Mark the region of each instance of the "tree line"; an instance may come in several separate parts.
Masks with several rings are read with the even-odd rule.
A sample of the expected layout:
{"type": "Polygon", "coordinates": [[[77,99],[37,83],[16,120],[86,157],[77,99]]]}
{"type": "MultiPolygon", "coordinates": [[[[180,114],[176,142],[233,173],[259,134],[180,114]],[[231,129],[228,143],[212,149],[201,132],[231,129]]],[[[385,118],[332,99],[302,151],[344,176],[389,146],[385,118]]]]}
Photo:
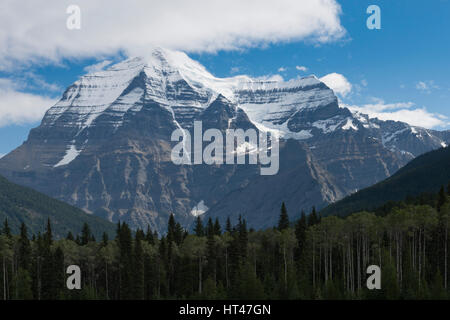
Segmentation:
{"type": "Polygon", "coordinates": [[[84,224],[82,232],[75,236],[70,232],[65,239],[55,240],[52,231],[52,222],[48,220],[45,233],[29,236],[26,225],[22,223],[20,234],[13,235],[6,219],[0,233],[0,293],[2,299],[36,299],[41,300],[64,299],[325,299],[448,299],[448,229],[450,214],[450,190],[441,189],[434,203],[401,203],[380,215],[372,212],[358,212],[345,217],[329,216],[323,217],[313,208],[307,216],[303,210],[297,222],[290,221],[286,205],[281,205],[278,225],[271,229],[256,231],[248,228],[246,220],[241,216],[234,226],[228,218],[223,227],[218,220],[197,218],[193,232],[185,231],[172,215],[169,219],[167,233],[162,237],[149,229],[132,231],[126,223],[118,222],[115,239],[109,239],[106,232],[100,240],[94,238],[88,224],[84,224]],[[80,266],[82,273],[82,290],[68,290],[66,286],[66,267],[74,264],[80,266]],[[381,290],[366,289],[367,267],[374,264],[381,267],[381,290]]]}

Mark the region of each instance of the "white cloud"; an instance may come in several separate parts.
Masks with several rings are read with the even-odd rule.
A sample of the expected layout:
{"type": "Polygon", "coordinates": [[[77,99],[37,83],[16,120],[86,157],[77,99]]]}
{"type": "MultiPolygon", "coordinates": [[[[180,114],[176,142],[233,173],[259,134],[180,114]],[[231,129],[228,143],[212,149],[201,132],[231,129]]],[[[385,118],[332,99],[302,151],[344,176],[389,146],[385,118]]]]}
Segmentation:
{"type": "Polygon", "coordinates": [[[308,68],[304,66],[296,66],[296,68],[298,71],[305,72],[309,69],[308,68]]]}
{"type": "Polygon", "coordinates": [[[447,125],[447,117],[440,114],[427,112],[426,108],[413,108],[414,104],[411,102],[405,102],[385,104],[383,100],[377,99],[375,104],[367,104],[360,106],[343,105],[343,107],[347,107],[352,111],[357,111],[369,115],[370,118],[377,118],[381,120],[390,120],[406,122],[411,125],[428,128],[432,128],[447,125]]]}
{"type": "Polygon", "coordinates": [[[339,94],[343,97],[344,97],[349,93],[350,93],[352,89],[352,85],[351,84],[342,74],[335,73],[331,73],[327,75],[324,76],[319,79],[323,82],[337,94],[339,94]]]}
{"type": "Polygon", "coordinates": [[[277,74],[273,74],[275,75],[267,75],[253,78],[256,80],[269,81],[283,82],[284,80],[284,79],[281,75],[277,74]]]}
{"type": "Polygon", "coordinates": [[[426,83],[422,81],[419,81],[416,85],[416,89],[421,90],[428,90],[428,87],[426,83]]]}
{"type": "Polygon", "coordinates": [[[430,93],[432,89],[436,89],[440,88],[436,85],[435,84],[433,80],[428,80],[430,81],[420,81],[417,83],[416,84],[416,89],[423,91],[427,93],[430,93]]]}
{"type": "Polygon", "coordinates": [[[35,89],[41,89],[52,92],[57,92],[62,90],[61,86],[57,84],[48,82],[39,75],[32,72],[25,72],[24,75],[24,80],[22,81],[25,81],[28,88],[35,89]]]}
{"type": "Polygon", "coordinates": [[[278,72],[283,72],[287,71],[287,68],[283,67],[280,67],[278,70],[278,72]]]}
{"type": "Polygon", "coordinates": [[[104,60],[104,61],[84,67],[84,69],[83,70],[88,73],[91,73],[103,70],[106,66],[110,65],[113,62],[110,60],[104,60]]]}
{"type": "Polygon", "coordinates": [[[233,67],[230,69],[230,73],[233,74],[237,73],[241,70],[240,69],[239,67],[233,67]]]}
{"type": "Polygon", "coordinates": [[[49,97],[36,95],[35,94],[20,92],[17,85],[8,79],[0,78],[0,127],[11,125],[20,125],[35,122],[41,120],[46,110],[52,106],[57,101],[49,97]]]}
{"type": "Polygon", "coordinates": [[[323,43],[339,39],[346,35],[340,21],[341,8],[336,0],[246,0],[208,0],[194,1],[176,0],[168,1],[146,0],[111,1],[107,0],[76,0],[81,10],[81,30],[68,30],[65,23],[69,16],[65,11],[72,1],[24,0],[2,0],[0,14],[0,68],[13,68],[18,62],[42,62],[42,58],[55,63],[64,58],[79,58],[113,54],[123,52],[128,55],[138,55],[147,53],[150,46],[159,46],[193,52],[214,52],[218,50],[232,50],[283,42],[302,40],[315,43],[323,43]]]}

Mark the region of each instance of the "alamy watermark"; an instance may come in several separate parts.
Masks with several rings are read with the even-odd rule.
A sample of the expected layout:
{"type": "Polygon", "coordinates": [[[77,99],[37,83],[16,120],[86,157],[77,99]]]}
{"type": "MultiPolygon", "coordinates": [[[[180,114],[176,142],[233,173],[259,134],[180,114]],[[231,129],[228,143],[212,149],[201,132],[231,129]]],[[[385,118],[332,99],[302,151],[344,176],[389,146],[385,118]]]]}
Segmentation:
{"type": "Polygon", "coordinates": [[[81,10],[79,6],[77,5],[71,5],[67,7],[66,12],[66,13],[70,15],[67,17],[66,24],[67,29],[72,30],[77,30],[81,29],[81,10]]]}
{"type": "Polygon", "coordinates": [[[381,29],[381,10],[379,6],[377,5],[371,5],[367,8],[366,13],[371,15],[367,18],[366,25],[369,30],[372,30],[377,29],[377,30],[381,29]]]}
{"type": "Polygon", "coordinates": [[[74,290],[75,289],[80,290],[81,288],[81,270],[79,266],[77,265],[71,265],[67,267],[66,273],[70,275],[67,279],[66,283],[66,287],[70,290],[74,290]]]}
{"type": "Polygon", "coordinates": [[[269,132],[258,131],[252,128],[246,130],[240,129],[226,129],[224,134],[220,129],[208,129],[203,132],[201,121],[194,121],[194,130],[193,145],[190,132],[184,129],[179,128],[174,131],[171,136],[171,142],[179,142],[172,148],[171,159],[176,165],[188,165],[205,164],[209,165],[236,164],[245,164],[248,157],[248,164],[255,165],[260,164],[260,175],[274,175],[278,173],[279,167],[279,141],[277,137],[269,132]],[[203,150],[204,142],[211,142],[204,148],[203,150]]]}
{"type": "Polygon", "coordinates": [[[366,284],[367,288],[370,290],[378,289],[377,290],[381,289],[381,270],[379,266],[375,265],[369,265],[367,269],[366,273],[370,275],[367,279],[366,284]]]}

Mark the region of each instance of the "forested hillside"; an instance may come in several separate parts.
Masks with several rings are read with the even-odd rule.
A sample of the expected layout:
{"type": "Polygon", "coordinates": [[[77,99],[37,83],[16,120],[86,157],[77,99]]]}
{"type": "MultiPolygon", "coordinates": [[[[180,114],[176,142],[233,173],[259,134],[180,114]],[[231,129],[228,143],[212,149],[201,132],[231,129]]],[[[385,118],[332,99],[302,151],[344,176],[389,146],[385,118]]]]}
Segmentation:
{"type": "Polygon", "coordinates": [[[52,219],[54,236],[58,238],[64,237],[70,231],[77,233],[80,232],[84,223],[89,224],[95,236],[100,237],[104,231],[112,235],[115,229],[114,224],[100,218],[93,216],[87,214],[83,211],[58,200],[53,199],[43,194],[29,188],[17,185],[0,176],[0,221],[8,220],[9,226],[13,233],[18,233],[22,222],[26,224],[31,233],[43,232],[48,218],[52,219]]]}
{"type": "Polygon", "coordinates": [[[322,210],[321,214],[325,216],[332,215],[345,215],[363,210],[373,210],[389,201],[401,201],[408,197],[415,196],[424,193],[436,193],[441,185],[446,185],[450,179],[450,148],[446,147],[433,151],[429,152],[417,157],[390,177],[370,187],[361,190],[337,202],[330,205],[322,210]]]}
{"type": "Polygon", "coordinates": [[[198,218],[193,234],[189,234],[170,216],[166,237],[159,238],[152,230],[139,230],[133,235],[127,223],[118,224],[115,240],[105,234],[102,239],[94,240],[88,225],[84,226],[82,233],[78,235],[68,234],[66,239],[54,241],[51,221],[47,225],[46,232],[29,239],[26,226],[22,225],[20,235],[12,235],[6,222],[0,236],[0,290],[4,299],[267,299],[448,299],[448,230],[450,214],[450,196],[442,187],[437,203],[394,207],[382,217],[369,212],[359,212],[343,218],[333,216],[322,218],[314,210],[307,216],[303,212],[299,220],[291,225],[286,207],[282,205],[277,228],[260,231],[249,230],[243,218],[233,227],[228,220],[224,226],[210,219],[204,223],[198,218]],[[70,291],[65,288],[65,268],[71,264],[80,265],[82,272],[82,289],[70,291]],[[380,265],[382,274],[381,290],[369,291],[366,287],[366,267],[373,264],[380,265]]]}

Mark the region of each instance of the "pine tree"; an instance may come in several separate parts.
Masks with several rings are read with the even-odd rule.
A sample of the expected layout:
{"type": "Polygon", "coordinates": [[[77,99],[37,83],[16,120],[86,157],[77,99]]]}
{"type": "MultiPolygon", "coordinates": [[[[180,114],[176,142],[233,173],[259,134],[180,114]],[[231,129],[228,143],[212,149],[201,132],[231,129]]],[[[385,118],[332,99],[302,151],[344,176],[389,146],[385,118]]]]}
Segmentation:
{"type": "Polygon", "coordinates": [[[51,246],[53,242],[53,238],[51,224],[50,219],[48,219],[46,231],[43,237],[41,252],[42,260],[42,270],[41,274],[42,284],[41,283],[42,291],[42,298],[45,300],[52,300],[56,299],[57,295],[57,285],[55,269],[54,258],[53,254],[51,250],[51,246]]]}
{"type": "Polygon", "coordinates": [[[81,245],[87,245],[91,239],[91,231],[89,225],[86,223],[84,223],[82,228],[81,237],[81,245]]]}
{"type": "Polygon", "coordinates": [[[212,219],[210,216],[207,223],[206,235],[209,237],[214,235],[214,226],[212,220],[212,219]]]}
{"type": "Polygon", "coordinates": [[[246,220],[239,216],[238,231],[239,250],[241,258],[245,259],[247,255],[248,239],[248,235],[247,224],[246,220]]]}
{"type": "Polygon", "coordinates": [[[296,257],[298,261],[303,254],[305,249],[306,243],[306,237],[307,225],[305,212],[302,210],[300,219],[297,222],[295,228],[295,233],[297,241],[297,248],[296,253],[297,251],[296,257]]]}
{"type": "Polygon", "coordinates": [[[173,214],[171,214],[168,221],[168,225],[167,240],[169,244],[175,240],[176,224],[173,214]]]}
{"type": "Polygon", "coordinates": [[[314,205],[312,208],[312,210],[308,218],[308,225],[309,227],[315,225],[319,223],[319,219],[314,205]]]}
{"type": "Polygon", "coordinates": [[[8,236],[6,237],[10,238],[12,237],[11,232],[11,230],[8,223],[8,220],[9,219],[5,218],[3,227],[2,232],[2,234],[8,236]]]}
{"type": "Polygon", "coordinates": [[[150,227],[150,225],[147,226],[146,241],[149,243],[153,245],[155,244],[155,240],[154,236],[150,227]]]}
{"type": "Polygon", "coordinates": [[[281,207],[281,211],[278,224],[278,230],[281,231],[289,228],[289,219],[286,208],[285,203],[283,202],[281,207]]]}
{"type": "Polygon", "coordinates": [[[71,231],[69,231],[66,237],[66,239],[71,241],[75,241],[74,237],[71,231]]]}
{"type": "Polygon", "coordinates": [[[135,299],[140,300],[144,299],[145,296],[144,293],[145,286],[144,281],[144,257],[142,245],[142,241],[144,240],[145,236],[143,232],[141,231],[136,233],[134,251],[134,289],[133,291],[135,299]]]}
{"type": "Polygon", "coordinates": [[[447,197],[444,188],[445,187],[441,185],[438,197],[437,208],[439,212],[440,210],[440,208],[444,205],[447,200],[447,197]]]}
{"type": "Polygon", "coordinates": [[[20,230],[20,237],[18,241],[19,245],[18,252],[18,261],[19,267],[25,270],[29,270],[30,264],[31,246],[30,242],[28,238],[27,229],[24,223],[22,222],[20,230]]]}
{"type": "Polygon", "coordinates": [[[61,291],[64,290],[65,280],[64,256],[64,253],[62,249],[58,246],[55,251],[54,256],[53,267],[55,286],[55,298],[58,298],[61,291]]]}
{"type": "Polygon", "coordinates": [[[117,235],[119,251],[120,278],[120,299],[133,299],[133,256],[132,237],[130,229],[126,223],[122,223],[118,228],[118,235],[117,235]]]}
{"type": "Polygon", "coordinates": [[[181,245],[185,237],[185,231],[182,227],[180,223],[177,222],[175,226],[175,232],[174,237],[175,243],[179,246],[181,245]]]}
{"type": "Polygon", "coordinates": [[[207,230],[207,274],[209,274],[214,280],[214,285],[216,284],[217,268],[217,252],[215,236],[215,229],[211,217],[208,219],[207,230]]]}
{"type": "Polygon", "coordinates": [[[46,231],[44,235],[43,239],[46,245],[49,247],[52,245],[53,241],[53,236],[52,231],[50,218],[48,218],[47,223],[46,231]]]}
{"type": "Polygon", "coordinates": [[[166,237],[162,236],[159,245],[159,256],[160,258],[164,263],[167,262],[167,244],[166,237]]]}
{"type": "Polygon", "coordinates": [[[204,228],[200,216],[198,216],[196,222],[195,229],[194,227],[194,232],[196,235],[196,236],[200,237],[204,236],[204,228]]]}
{"type": "Polygon", "coordinates": [[[103,246],[107,246],[108,244],[109,238],[107,233],[105,231],[102,236],[102,244],[103,246]]]}
{"type": "Polygon", "coordinates": [[[230,233],[231,235],[232,229],[231,222],[229,217],[227,217],[226,226],[226,232],[230,233]]]}
{"type": "Polygon", "coordinates": [[[218,236],[220,236],[222,232],[221,229],[220,222],[219,224],[219,219],[217,218],[215,219],[214,230],[214,234],[218,236]]]}

